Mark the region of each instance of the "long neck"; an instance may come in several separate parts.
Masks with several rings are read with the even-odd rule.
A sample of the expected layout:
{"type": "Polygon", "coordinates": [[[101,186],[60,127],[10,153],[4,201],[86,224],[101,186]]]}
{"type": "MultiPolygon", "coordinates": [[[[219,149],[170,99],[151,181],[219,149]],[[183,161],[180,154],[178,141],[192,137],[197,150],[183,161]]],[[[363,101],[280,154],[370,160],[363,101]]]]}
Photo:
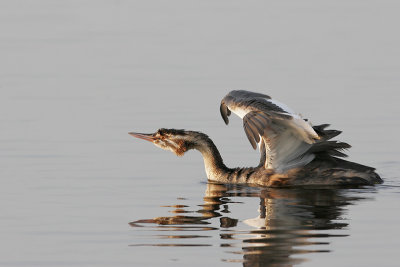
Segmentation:
{"type": "Polygon", "coordinates": [[[226,178],[232,170],[227,167],[223,162],[223,160],[217,148],[211,139],[207,135],[198,132],[194,132],[196,135],[196,141],[193,149],[200,151],[203,157],[206,173],[209,180],[218,181],[222,181],[226,179],[226,178]]]}
{"type": "Polygon", "coordinates": [[[211,139],[206,135],[202,133],[198,132],[192,132],[194,139],[195,139],[194,144],[191,149],[199,150],[202,154],[208,179],[212,181],[224,183],[257,183],[255,182],[261,179],[259,178],[260,174],[259,170],[261,169],[265,170],[260,164],[258,167],[242,168],[235,168],[233,169],[226,167],[219,152],[217,148],[211,139]]]}

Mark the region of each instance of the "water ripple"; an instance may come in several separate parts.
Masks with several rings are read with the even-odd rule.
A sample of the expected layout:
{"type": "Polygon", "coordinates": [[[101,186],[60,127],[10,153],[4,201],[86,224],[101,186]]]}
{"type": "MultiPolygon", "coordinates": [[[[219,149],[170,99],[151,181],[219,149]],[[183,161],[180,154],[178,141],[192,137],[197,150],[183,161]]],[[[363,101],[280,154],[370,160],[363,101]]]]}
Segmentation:
{"type": "MultiPolygon", "coordinates": [[[[169,211],[178,215],[136,220],[129,224],[135,229],[156,233],[147,235],[146,242],[134,243],[129,246],[185,247],[212,246],[218,247],[228,255],[242,255],[242,259],[232,258],[224,256],[220,260],[226,262],[241,263],[245,266],[293,265],[306,261],[306,254],[313,253],[331,253],[330,244],[337,238],[348,237],[348,221],[345,217],[346,207],[366,198],[355,190],[336,188],[286,189],[266,189],[251,187],[216,184],[208,183],[206,187],[203,203],[163,205],[162,207],[174,209],[169,211]],[[233,210],[241,205],[244,197],[258,200],[258,215],[254,218],[235,217],[233,210]],[[294,255],[304,255],[299,257],[293,258],[294,255]],[[184,213],[192,213],[189,217],[184,213]],[[171,234],[162,234],[167,231],[171,234]]],[[[184,198],[178,198],[179,203],[187,200],[184,198]]]]}

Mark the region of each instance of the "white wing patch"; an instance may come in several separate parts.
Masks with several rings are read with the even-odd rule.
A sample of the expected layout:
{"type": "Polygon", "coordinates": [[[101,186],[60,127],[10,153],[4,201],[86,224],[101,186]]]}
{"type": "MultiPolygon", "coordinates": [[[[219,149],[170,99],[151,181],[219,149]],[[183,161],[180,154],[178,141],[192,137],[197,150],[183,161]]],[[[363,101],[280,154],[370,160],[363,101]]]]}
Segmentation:
{"type": "Polygon", "coordinates": [[[292,114],[290,115],[295,115],[296,113],[289,107],[285,104],[273,99],[269,99],[265,100],[268,101],[279,107],[285,111],[287,113],[292,114]]]}
{"type": "Polygon", "coordinates": [[[247,95],[244,97],[242,92],[232,91],[221,101],[228,109],[243,119],[245,132],[250,142],[254,148],[261,146],[261,142],[264,142],[266,151],[266,160],[264,166],[266,168],[273,169],[277,172],[284,172],[290,169],[306,165],[314,159],[315,155],[307,152],[319,137],[312,127],[310,123],[306,121],[299,115],[286,105],[278,101],[255,96],[253,97],[247,95]]]}
{"type": "Polygon", "coordinates": [[[296,114],[292,116],[294,120],[290,120],[289,123],[292,129],[302,136],[303,140],[308,143],[311,144],[315,142],[315,139],[319,139],[318,135],[314,130],[309,122],[305,121],[300,115],[296,114]]]}
{"type": "Polygon", "coordinates": [[[228,106],[228,107],[231,111],[242,119],[243,119],[246,114],[252,111],[250,110],[252,109],[248,109],[240,108],[236,106],[231,106],[233,107],[228,106]]]}

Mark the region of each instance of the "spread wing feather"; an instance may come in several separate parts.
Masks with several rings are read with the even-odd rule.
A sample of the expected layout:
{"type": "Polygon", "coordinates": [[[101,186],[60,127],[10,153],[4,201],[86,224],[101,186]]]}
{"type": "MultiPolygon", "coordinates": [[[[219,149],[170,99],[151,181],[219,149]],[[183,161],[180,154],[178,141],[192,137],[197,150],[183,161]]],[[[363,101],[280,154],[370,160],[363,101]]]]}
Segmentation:
{"type": "Polygon", "coordinates": [[[290,110],[287,106],[272,99],[267,95],[241,90],[231,92],[222,99],[220,109],[221,115],[227,125],[229,122],[228,116],[233,112],[243,119],[243,127],[249,141],[255,150],[259,144],[261,155],[260,164],[266,168],[270,168],[279,172],[283,172],[289,169],[306,165],[314,159],[316,155],[323,153],[330,156],[337,156],[342,157],[346,155],[340,151],[348,147],[346,143],[334,141],[326,141],[341,133],[340,131],[332,130],[324,130],[329,124],[325,124],[313,127],[299,115],[290,110]]]}

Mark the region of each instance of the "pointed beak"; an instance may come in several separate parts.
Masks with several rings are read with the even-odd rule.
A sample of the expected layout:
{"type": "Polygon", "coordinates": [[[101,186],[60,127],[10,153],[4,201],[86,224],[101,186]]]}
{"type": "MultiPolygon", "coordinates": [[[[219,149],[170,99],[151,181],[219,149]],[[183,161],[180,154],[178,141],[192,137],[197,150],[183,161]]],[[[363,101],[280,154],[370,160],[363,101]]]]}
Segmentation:
{"type": "Polygon", "coordinates": [[[134,137],[142,139],[148,141],[152,142],[157,139],[154,136],[153,138],[153,134],[135,133],[137,132],[130,132],[128,133],[134,137]]]}

